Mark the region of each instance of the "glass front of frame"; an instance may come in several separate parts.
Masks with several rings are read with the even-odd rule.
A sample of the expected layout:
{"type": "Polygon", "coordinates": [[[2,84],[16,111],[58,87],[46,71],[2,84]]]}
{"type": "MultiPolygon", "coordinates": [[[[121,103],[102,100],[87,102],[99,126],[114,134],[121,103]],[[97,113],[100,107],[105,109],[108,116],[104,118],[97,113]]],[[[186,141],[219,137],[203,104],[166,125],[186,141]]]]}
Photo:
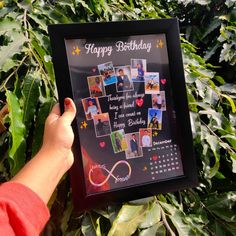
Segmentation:
{"type": "Polygon", "coordinates": [[[177,138],[177,127],[172,97],[167,47],[165,34],[151,34],[149,35],[139,35],[123,37],[76,39],[65,39],[68,63],[74,99],[77,107],[77,122],[82,155],[86,189],[87,195],[160,181],[174,178],[184,175],[180,150],[177,138]]]}

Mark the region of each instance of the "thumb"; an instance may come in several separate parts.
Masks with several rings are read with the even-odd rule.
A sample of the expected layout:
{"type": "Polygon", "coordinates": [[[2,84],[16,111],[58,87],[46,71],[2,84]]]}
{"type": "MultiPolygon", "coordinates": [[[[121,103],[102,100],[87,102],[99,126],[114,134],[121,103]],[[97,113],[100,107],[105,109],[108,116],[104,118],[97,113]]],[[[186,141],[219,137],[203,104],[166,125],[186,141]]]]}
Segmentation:
{"type": "Polygon", "coordinates": [[[75,117],[76,113],[76,108],[74,103],[72,99],[68,98],[65,98],[64,101],[64,113],[62,115],[60,119],[61,119],[69,125],[71,125],[71,124],[75,117]]]}
{"type": "Polygon", "coordinates": [[[58,103],[54,105],[50,113],[47,118],[47,123],[51,123],[58,119],[61,115],[60,110],[59,104],[58,103]]]}

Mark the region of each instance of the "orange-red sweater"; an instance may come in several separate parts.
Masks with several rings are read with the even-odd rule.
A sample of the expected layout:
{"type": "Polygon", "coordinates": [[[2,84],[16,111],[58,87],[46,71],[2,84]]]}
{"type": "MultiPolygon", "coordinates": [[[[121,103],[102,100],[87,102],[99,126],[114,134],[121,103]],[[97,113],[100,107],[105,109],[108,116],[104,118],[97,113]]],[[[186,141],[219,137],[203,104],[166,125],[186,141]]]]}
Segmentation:
{"type": "Polygon", "coordinates": [[[0,236],[14,236],[12,235],[20,236],[34,236],[39,235],[50,216],[48,208],[37,194],[27,187],[21,184],[12,182],[6,182],[0,186],[0,236]]]}

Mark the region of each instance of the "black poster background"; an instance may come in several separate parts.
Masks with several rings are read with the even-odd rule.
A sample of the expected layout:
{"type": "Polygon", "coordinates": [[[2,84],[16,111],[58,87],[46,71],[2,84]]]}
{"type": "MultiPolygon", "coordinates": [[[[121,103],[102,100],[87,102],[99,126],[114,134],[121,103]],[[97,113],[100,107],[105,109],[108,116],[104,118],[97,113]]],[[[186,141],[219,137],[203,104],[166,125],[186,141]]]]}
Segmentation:
{"type": "MultiPolygon", "coordinates": [[[[86,152],[82,154],[86,184],[87,194],[93,194],[97,192],[148,183],[155,181],[161,181],[183,175],[183,171],[180,151],[178,146],[175,115],[172,99],[167,47],[164,33],[154,35],[139,35],[126,37],[112,38],[74,39],[65,40],[66,49],[74,100],[77,107],[77,114],[76,118],[79,129],[80,144],[86,152]],[[86,118],[82,103],[82,99],[90,97],[87,79],[90,76],[99,75],[99,71],[97,65],[112,61],[114,67],[130,65],[132,59],[146,59],[147,65],[147,72],[159,72],[159,76],[164,82],[160,84],[160,91],[165,91],[166,103],[166,111],[162,111],[162,129],[158,131],[157,136],[152,136],[153,146],[142,148],[144,156],[131,159],[126,159],[125,152],[114,153],[110,135],[96,138],[93,120],[86,120],[86,118]],[[131,170],[131,175],[128,180],[116,182],[115,180],[109,173],[117,162],[123,160],[129,163],[131,170]],[[138,44],[141,43],[151,43],[150,53],[145,49],[136,50],[116,51],[116,41],[129,42],[134,41],[138,44]],[[88,171],[96,165],[104,165],[106,170],[99,168],[102,175],[93,175],[94,183],[102,182],[107,175],[106,188],[92,186],[88,177],[88,171]],[[112,46],[112,50],[111,55],[93,54],[85,49],[85,44],[94,44],[94,47],[99,47],[112,46]],[[177,160],[178,168],[171,168],[172,161],[169,161],[170,168],[163,166],[163,160],[169,156],[175,146],[175,159],[173,163],[177,160]],[[87,126],[85,129],[82,125],[85,120],[87,126]],[[75,53],[75,48],[79,48],[79,52],[75,53]],[[158,157],[158,161],[154,161],[153,157],[158,157]],[[105,147],[100,147],[102,142],[105,147]],[[158,44],[163,41],[163,45],[158,44]],[[158,169],[158,173],[154,171],[158,169]]],[[[152,108],[152,99],[150,94],[145,94],[144,88],[144,82],[134,82],[134,90],[132,91],[117,93],[115,84],[105,86],[106,90],[106,94],[111,94],[112,97],[117,95],[122,96],[138,94],[144,94],[143,100],[144,104],[140,107],[136,105],[136,97],[133,99],[135,104],[134,108],[123,109],[119,110],[119,114],[124,114],[124,118],[115,120],[114,111],[108,109],[110,105],[121,105],[128,100],[123,100],[120,102],[108,102],[108,97],[99,97],[99,102],[103,113],[109,112],[112,132],[119,129],[114,127],[114,122],[125,123],[124,133],[139,132],[139,128],[147,128],[147,121],[148,108],[152,108]],[[146,121],[145,125],[128,126],[128,118],[126,114],[134,112],[141,112],[141,118],[146,121]]],[[[128,172],[128,166],[121,164],[115,167],[111,174],[116,177],[125,177],[128,172]]],[[[138,117],[132,117],[133,120],[138,117]]]]}

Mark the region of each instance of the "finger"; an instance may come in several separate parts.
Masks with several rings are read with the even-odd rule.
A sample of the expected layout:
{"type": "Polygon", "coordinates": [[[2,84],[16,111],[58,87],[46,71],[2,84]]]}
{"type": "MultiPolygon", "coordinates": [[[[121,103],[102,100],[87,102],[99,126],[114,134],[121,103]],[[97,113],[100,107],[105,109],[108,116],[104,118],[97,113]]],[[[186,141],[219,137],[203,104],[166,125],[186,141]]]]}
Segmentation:
{"type": "Polygon", "coordinates": [[[72,151],[70,150],[68,157],[67,155],[68,163],[68,169],[71,167],[74,162],[74,156],[72,151]]]}
{"type": "Polygon", "coordinates": [[[61,115],[59,103],[58,103],[54,105],[47,119],[47,121],[51,123],[52,122],[58,119],[61,115]]]}
{"type": "Polygon", "coordinates": [[[65,98],[64,103],[64,113],[62,114],[61,119],[65,121],[63,122],[67,122],[70,125],[74,119],[76,114],[76,108],[74,103],[72,99],[68,98],[65,98]]]}

